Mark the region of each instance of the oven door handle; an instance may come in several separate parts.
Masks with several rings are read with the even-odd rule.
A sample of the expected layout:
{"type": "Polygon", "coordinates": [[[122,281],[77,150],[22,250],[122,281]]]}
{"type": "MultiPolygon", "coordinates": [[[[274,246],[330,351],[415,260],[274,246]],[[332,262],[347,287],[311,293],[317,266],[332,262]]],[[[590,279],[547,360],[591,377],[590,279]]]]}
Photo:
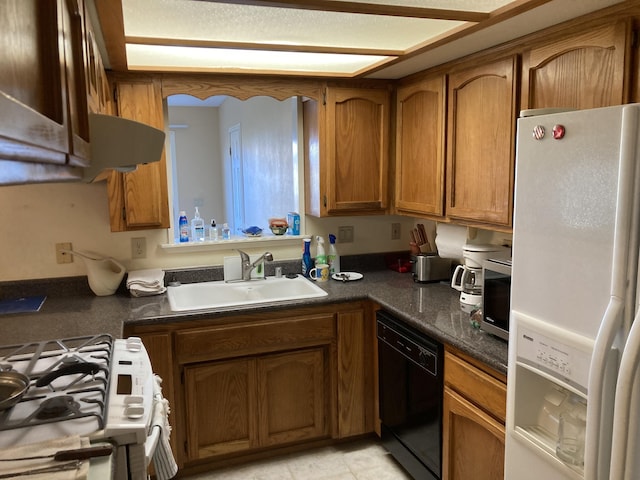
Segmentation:
{"type": "Polygon", "coordinates": [[[159,425],[153,425],[145,442],[145,451],[146,463],[148,467],[151,462],[159,442],[161,433],[161,429],[159,425]]]}

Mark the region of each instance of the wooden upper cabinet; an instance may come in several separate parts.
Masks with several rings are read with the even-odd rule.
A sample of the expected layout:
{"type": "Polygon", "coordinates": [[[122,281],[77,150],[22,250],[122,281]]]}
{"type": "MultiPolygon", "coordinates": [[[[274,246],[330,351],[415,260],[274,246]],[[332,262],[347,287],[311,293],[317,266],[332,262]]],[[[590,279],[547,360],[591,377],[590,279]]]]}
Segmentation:
{"type": "MultiPolygon", "coordinates": [[[[111,231],[169,228],[170,223],[165,152],[163,152],[160,161],[144,165],[139,165],[135,171],[128,173],[112,172],[108,178],[108,185],[111,227],[111,231]]],[[[161,90],[157,80],[139,80],[116,81],[116,105],[118,116],[144,123],[159,129],[164,130],[161,90]]]]}
{"type": "Polygon", "coordinates": [[[395,209],[400,213],[434,216],[440,218],[444,215],[445,133],[445,105],[446,83],[443,75],[399,87],[397,93],[395,192],[395,209]]]}
{"type": "Polygon", "coordinates": [[[628,102],[628,86],[631,36],[631,22],[626,20],[560,39],[525,52],[523,56],[522,109],[551,108],[549,107],[580,109],[588,109],[622,104],[628,102]]]}
{"type": "Polygon", "coordinates": [[[323,106],[318,107],[316,101],[306,101],[304,105],[306,198],[306,212],[313,216],[368,214],[385,214],[388,202],[388,154],[390,93],[388,89],[327,87],[323,106]]]}
{"type": "Polygon", "coordinates": [[[510,229],[512,217],[517,98],[517,57],[513,56],[453,73],[449,76],[448,99],[447,171],[447,197],[446,212],[448,217],[470,224],[488,225],[510,229]]]}
{"type": "Polygon", "coordinates": [[[327,140],[326,138],[328,178],[326,192],[328,213],[369,211],[383,213],[387,206],[387,196],[389,117],[390,93],[386,90],[343,88],[327,88],[326,100],[327,140]]]}
{"type": "Polygon", "coordinates": [[[69,167],[87,165],[89,158],[89,137],[83,55],[83,4],[78,0],[8,0],[0,3],[0,44],[2,51],[0,63],[0,159],[5,161],[0,182],[68,180],[80,178],[82,172],[69,167]],[[29,168],[29,165],[42,165],[37,168],[29,168]],[[46,167],[47,163],[58,168],[46,167]],[[18,171],[21,164],[24,172],[18,171]],[[15,168],[15,178],[11,172],[15,168]]]}

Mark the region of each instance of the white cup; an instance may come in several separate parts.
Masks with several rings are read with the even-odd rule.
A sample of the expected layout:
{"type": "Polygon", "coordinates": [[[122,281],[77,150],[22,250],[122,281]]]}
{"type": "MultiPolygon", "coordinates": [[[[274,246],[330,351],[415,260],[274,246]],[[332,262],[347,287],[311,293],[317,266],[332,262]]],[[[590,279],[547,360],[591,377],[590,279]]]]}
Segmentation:
{"type": "Polygon", "coordinates": [[[317,264],[309,273],[310,278],[318,282],[324,282],[328,281],[329,277],[329,264],[317,264]]]}

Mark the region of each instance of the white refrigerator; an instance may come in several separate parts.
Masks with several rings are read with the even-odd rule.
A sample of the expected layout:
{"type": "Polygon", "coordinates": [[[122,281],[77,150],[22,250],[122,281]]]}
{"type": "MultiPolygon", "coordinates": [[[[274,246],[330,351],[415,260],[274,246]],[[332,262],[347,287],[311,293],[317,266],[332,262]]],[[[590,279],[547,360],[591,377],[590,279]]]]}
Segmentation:
{"type": "Polygon", "coordinates": [[[513,241],[511,307],[508,366],[505,480],[571,479],[600,480],[640,479],[638,367],[640,348],[640,321],[634,322],[638,299],[638,243],[640,200],[640,104],[558,113],[524,112],[518,122],[513,241]]]}

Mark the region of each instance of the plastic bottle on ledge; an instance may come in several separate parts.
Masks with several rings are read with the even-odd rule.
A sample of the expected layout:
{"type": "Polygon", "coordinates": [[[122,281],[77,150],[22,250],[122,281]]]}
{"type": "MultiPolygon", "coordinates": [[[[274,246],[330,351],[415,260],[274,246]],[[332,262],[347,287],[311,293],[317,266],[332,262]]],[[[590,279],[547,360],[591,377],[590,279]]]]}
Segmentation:
{"type": "Polygon", "coordinates": [[[225,240],[230,240],[231,236],[231,233],[228,223],[224,223],[222,229],[222,239],[225,240]]]}
{"type": "Polygon", "coordinates": [[[191,220],[192,240],[200,242],[205,240],[205,233],[204,220],[200,216],[199,210],[196,205],[195,210],[194,218],[191,220]]]}
{"type": "Polygon", "coordinates": [[[211,221],[209,233],[209,240],[213,241],[217,241],[219,239],[219,235],[218,228],[216,225],[215,219],[211,219],[211,221]]]}
{"type": "Polygon", "coordinates": [[[311,239],[305,238],[303,241],[302,267],[302,275],[308,278],[310,272],[313,267],[310,250],[311,239]]]}
{"type": "Polygon", "coordinates": [[[315,261],[316,264],[326,264],[327,262],[327,258],[324,247],[324,238],[321,236],[316,236],[317,246],[316,256],[315,261]]]}
{"type": "Polygon", "coordinates": [[[185,211],[180,211],[179,224],[179,239],[180,243],[184,243],[189,241],[189,225],[187,217],[185,211]]]}
{"type": "Polygon", "coordinates": [[[336,236],[330,233],[329,238],[330,245],[329,246],[329,252],[327,256],[327,262],[329,265],[330,276],[336,273],[340,273],[340,257],[337,251],[335,243],[336,243],[336,236]]]}

